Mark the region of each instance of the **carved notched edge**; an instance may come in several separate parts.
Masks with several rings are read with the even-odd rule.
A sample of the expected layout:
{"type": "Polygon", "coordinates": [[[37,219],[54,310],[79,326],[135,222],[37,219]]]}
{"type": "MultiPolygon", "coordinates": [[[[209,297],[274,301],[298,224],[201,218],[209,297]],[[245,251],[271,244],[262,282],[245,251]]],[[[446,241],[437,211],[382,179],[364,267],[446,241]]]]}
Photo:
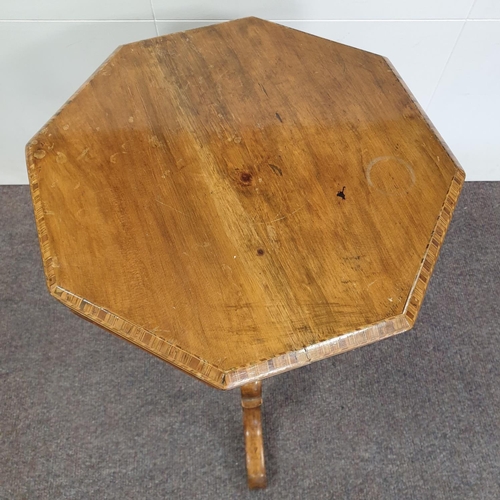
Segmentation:
{"type": "Polygon", "coordinates": [[[419,103],[398,72],[387,57],[383,57],[387,65],[411,99],[413,104],[444,149],[456,167],[455,171],[432,233],[418,272],[405,305],[403,313],[412,327],[415,322],[420,308],[441,247],[450,222],[462,188],[465,180],[465,172],[456,158],[419,103]]]}
{"type": "Polygon", "coordinates": [[[404,308],[404,315],[412,326],[415,322],[422,303],[431,276],[438,257],[439,252],[452,217],[465,177],[465,173],[458,168],[452,180],[446,197],[442,207],[423,258],[417,275],[404,308]]]}

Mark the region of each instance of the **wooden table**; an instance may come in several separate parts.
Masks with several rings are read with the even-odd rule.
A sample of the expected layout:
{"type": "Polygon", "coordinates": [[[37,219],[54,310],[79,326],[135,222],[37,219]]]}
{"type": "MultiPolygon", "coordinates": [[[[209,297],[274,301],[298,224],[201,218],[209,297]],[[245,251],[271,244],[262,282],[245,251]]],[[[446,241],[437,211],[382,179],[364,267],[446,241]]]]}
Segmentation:
{"type": "Polygon", "coordinates": [[[266,486],[261,423],[261,379],[409,330],[415,321],[465,176],[389,62],[382,57],[254,18],[248,18],[126,45],[119,48],[27,145],[28,169],[45,274],[50,293],[74,312],[219,390],[241,387],[249,487],[266,486]]]}

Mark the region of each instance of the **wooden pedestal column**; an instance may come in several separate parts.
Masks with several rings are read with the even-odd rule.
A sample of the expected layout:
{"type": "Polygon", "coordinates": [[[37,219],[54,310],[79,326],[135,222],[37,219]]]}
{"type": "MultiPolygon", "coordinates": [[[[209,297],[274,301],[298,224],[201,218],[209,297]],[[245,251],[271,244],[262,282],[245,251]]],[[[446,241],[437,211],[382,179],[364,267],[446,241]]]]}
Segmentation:
{"type": "Polygon", "coordinates": [[[261,416],[262,394],[262,381],[257,381],[245,385],[241,387],[241,392],[243,412],[243,420],[245,440],[247,474],[248,478],[248,485],[250,489],[261,488],[265,488],[267,484],[265,465],[263,440],[261,416]]]}

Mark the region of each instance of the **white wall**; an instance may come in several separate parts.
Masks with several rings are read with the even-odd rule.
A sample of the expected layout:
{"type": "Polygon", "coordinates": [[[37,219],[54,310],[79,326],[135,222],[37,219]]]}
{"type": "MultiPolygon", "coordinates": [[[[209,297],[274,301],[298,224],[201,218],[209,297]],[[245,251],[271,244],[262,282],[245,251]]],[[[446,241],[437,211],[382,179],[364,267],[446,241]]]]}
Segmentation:
{"type": "Polygon", "coordinates": [[[24,159],[24,145],[109,54],[119,44],[230,19],[252,15],[276,21],[301,30],[385,55],[389,57],[464,167],[470,180],[500,180],[500,0],[245,0],[34,0],[0,0],[0,184],[22,184],[27,182],[24,159]]]}

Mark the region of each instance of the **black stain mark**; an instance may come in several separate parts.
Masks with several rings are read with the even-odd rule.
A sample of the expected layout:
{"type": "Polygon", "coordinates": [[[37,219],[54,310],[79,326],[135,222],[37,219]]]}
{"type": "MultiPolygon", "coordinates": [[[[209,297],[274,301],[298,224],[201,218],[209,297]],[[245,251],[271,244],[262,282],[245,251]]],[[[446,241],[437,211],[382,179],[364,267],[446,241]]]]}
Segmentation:
{"type": "Polygon", "coordinates": [[[344,191],[345,189],[345,185],[342,189],[342,190],[337,192],[337,196],[343,199],[344,200],[346,199],[344,191]]]}
{"type": "Polygon", "coordinates": [[[252,174],[251,174],[247,172],[243,172],[240,176],[240,180],[245,184],[250,184],[252,180],[252,174]]]}
{"type": "Polygon", "coordinates": [[[275,114],[278,120],[282,123],[283,123],[283,121],[281,117],[277,111],[275,114]]]}
{"type": "Polygon", "coordinates": [[[265,251],[264,250],[259,248],[257,251],[257,255],[261,256],[264,255],[265,251]]]}
{"type": "Polygon", "coordinates": [[[283,174],[282,170],[278,166],[268,163],[269,167],[272,169],[275,174],[282,176],[283,174]]]}

